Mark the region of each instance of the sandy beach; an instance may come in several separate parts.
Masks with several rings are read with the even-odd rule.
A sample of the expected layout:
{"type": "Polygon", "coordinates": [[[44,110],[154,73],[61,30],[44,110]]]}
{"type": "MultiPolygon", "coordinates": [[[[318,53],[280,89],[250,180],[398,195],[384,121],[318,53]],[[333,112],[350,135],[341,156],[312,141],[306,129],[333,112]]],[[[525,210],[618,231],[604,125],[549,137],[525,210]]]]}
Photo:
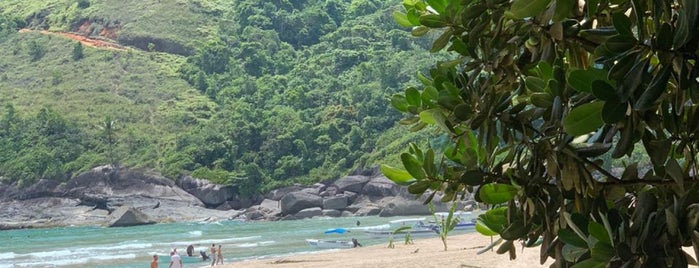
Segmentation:
{"type": "Polygon", "coordinates": [[[442,242],[439,238],[421,239],[414,240],[413,244],[405,245],[403,240],[396,241],[395,248],[387,248],[388,243],[372,246],[351,249],[337,250],[249,261],[237,262],[216,267],[270,267],[274,268],[303,267],[399,267],[405,268],[412,267],[418,268],[433,267],[495,268],[500,267],[548,267],[552,260],[543,265],[539,265],[539,247],[523,249],[518,245],[517,257],[514,261],[509,260],[509,255],[500,255],[491,250],[480,255],[476,253],[490,244],[491,239],[476,233],[462,234],[448,237],[448,250],[444,251],[442,242]]]}

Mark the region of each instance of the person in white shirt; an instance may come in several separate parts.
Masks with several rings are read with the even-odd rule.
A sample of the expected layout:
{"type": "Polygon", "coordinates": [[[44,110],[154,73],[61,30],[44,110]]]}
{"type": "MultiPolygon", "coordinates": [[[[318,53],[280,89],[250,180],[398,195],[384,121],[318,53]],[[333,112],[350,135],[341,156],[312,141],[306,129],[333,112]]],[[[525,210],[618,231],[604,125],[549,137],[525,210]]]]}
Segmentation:
{"type": "Polygon", "coordinates": [[[174,250],[170,253],[171,257],[171,261],[169,267],[170,268],[182,268],[182,262],[181,257],[177,254],[176,249],[172,249],[174,250]]]}

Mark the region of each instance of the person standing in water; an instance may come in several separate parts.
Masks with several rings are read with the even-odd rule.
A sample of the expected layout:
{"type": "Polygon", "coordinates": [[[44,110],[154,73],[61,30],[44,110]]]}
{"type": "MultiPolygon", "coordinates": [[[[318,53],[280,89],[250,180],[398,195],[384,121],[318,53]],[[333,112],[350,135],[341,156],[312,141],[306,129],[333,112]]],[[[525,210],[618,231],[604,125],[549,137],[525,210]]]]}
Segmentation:
{"type": "Polygon", "coordinates": [[[158,268],[158,255],[156,254],[157,255],[153,255],[153,257],[152,261],[150,265],[151,268],[158,268]]]}
{"type": "Polygon", "coordinates": [[[182,262],[181,258],[177,252],[176,253],[176,249],[172,249],[174,250],[170,253],[171,261],[169,267],[170,268],[182,268],[182,262]]]}
{"type": "Polygon", "coordinates": [[[212,260],[211,266],[214,266],[216,264],[217,258],[217,251],[215,245],[216,244],[212,244],[211,249],[210,247],[211,252],[210,256],[212,260]]]}
{"type": "Polygon", "coordinates": [[[225,264],[223,262],[222,249],[222,245],[220,244],[218,245],[217,256],[217,263],[220,263],[221,265],[225,264]]]}

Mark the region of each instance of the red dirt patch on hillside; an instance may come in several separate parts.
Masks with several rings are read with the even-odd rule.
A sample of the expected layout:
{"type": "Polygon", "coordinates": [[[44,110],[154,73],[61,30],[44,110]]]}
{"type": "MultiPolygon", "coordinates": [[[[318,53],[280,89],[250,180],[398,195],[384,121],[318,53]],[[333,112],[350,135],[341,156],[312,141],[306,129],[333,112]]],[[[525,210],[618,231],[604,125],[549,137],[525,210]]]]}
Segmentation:
{"type": "MultiPolygon", "coordinates": [[[[50,35],[56,35],[61,36],[78,41],[84,45],[92,47],[108,49],[121,50],[125,50],[125,47],[115,43],[107,41],[89,37],[73,33],[61,32],[52,32],[44,30],[41,30],[40,33],[50,35]]],[[[23,33],[35,31],[30,29],[20,29],[19,32],[23,33]]]]}

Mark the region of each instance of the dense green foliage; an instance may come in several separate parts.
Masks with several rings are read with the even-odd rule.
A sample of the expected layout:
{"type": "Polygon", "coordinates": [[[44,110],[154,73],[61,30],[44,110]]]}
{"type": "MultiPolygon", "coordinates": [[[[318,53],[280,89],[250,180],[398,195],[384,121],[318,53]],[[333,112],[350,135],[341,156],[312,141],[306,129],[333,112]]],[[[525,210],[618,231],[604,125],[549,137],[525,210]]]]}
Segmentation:
{"type": "MultiPolygon", "coordinates": [[[[391,13],[399,8],[399,1],[224,1],[206,0],[154,1],[60,0],[42,1],[9,0],[0,2],[1,33],[8,35],[0,40],[0,103],[12,105],[16,114],[25,121],[31,121],[43,107],[67,121],[81,138],[69,140],[81,149],[78,157],[61,159],[56,169],[62,176],[15,177],[11,170],[24,170],[14,159],[37,157],[28,148],[8,147],[0,152],[8,158],[0,163],[0,177],[10,182],[22,179],[32,181],[41,178],[64,179],[94,166],[114,162],[123,166],[152,168],[172,177],[188,174],[218,182],[238,185],[242,192],[248,193],[295,182],[310,183],[343,175],[353,168],[370,166],[402,149],[408,140],[416,140],[418,135],[406,136],[392,129],[400,114],[386,105],[390,95],[415,82],[413,74],[436,58],[426,58],[420,53],[429,47],[429,41],[413,40],[409,32],[392,23],[391,13]],[[35,30],[68,31],[122,44],[126,49],[102,49],[82,45],[61,36],[31,32],[16,33],[22,27],[35,30]]],[[[1,135],[0,140],[20,135],[14,132],[1,135]]],[[[20,144],[31,147],[34,143],[23,140],[20,144]]],[[[28,169],[30,174],[40,174],[38,170],[28,169]]]]}
{"type": "Polygon", "coordinates": [[[466,192],[474,192],[476,200],[494,206],[478,219],[477,230],[485,235],[499,235],[504,241],[496,252],[516,257],[515,241],[520,240],[526,247],[541,244],[541,263],[550,257],[555,259],[554,267],[685,267],[697,261],[681,250],[683,246],[692,246],[699,257],[699,191],[697,173],[699,169],[699,32],[699,2],[656,0],[599,0],[577,1],[555,0],[474,0],[458,1],[436,0],[404,0],[405,13],[394,13],[395,20],[418,36],[435,30],[441,34],[433,43],[431,51],[448,50],[455,56],[453,61],[435,65],[426,76],[421,76],[421,87],[412,87],[392,97],[392,104],[409,117],[403,120],[416,130],[431,126],[450,139],[441,146],[412,146],[400,156],[404,169],[382,166],[383,172],[394,180],[409,185],[409,192],[421,194],[430,189],[445,192],[443,201],[454,200],[466,192]],[[639,153],[649,160],[649,167],[641,166],[635,157],[639,153]]]}

